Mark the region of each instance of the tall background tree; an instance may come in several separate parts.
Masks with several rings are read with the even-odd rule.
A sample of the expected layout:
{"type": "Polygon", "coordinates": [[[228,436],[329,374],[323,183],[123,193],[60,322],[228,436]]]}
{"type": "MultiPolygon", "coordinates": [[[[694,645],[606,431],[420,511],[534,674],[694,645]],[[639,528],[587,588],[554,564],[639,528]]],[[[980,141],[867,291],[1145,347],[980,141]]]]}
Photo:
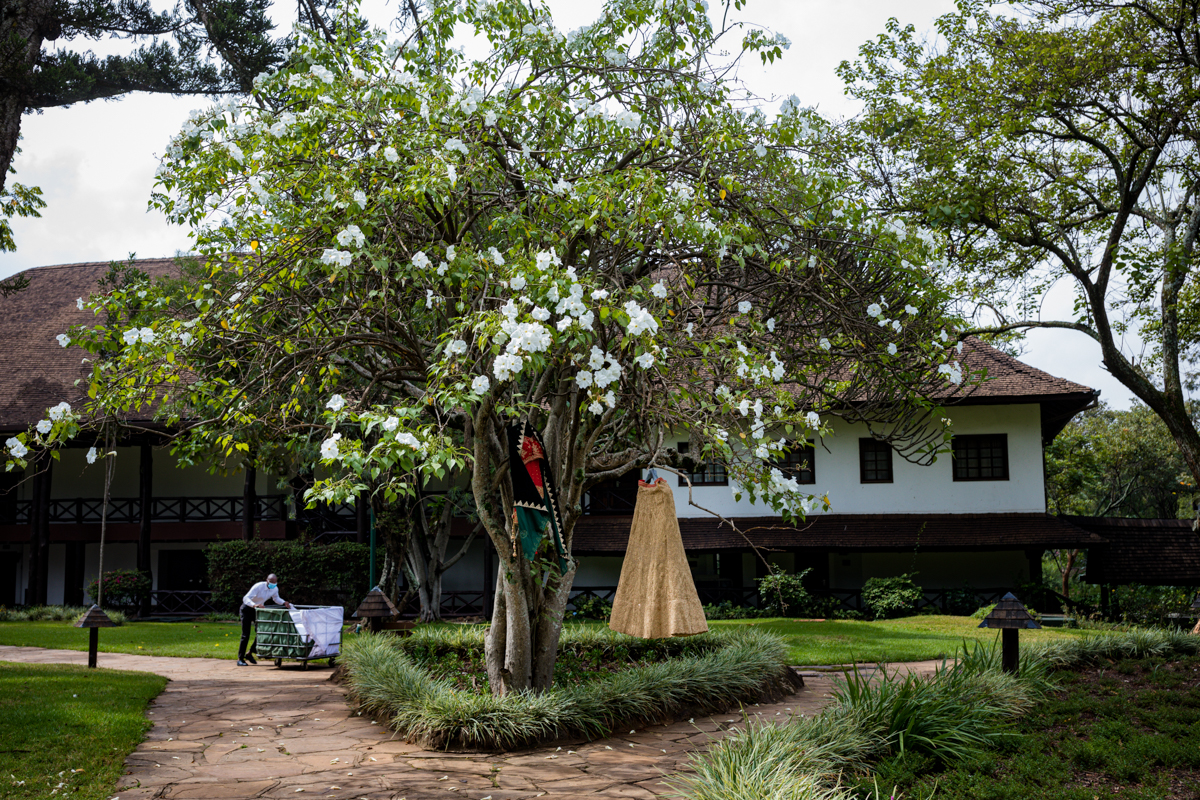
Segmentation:
{"type": "MultiPolygon", "coordinates": [[[[43,109],[118,97],[131,92],[209,95],[249,95],[256,76],[277,67],[286,56],[288,37],[274,37],[267,0],[188,0],[169,11],[155,11],[151,3],[134,0],[6,0],[0,4],[0,251],[15,249],[9,219],[14,216],[35,216],[44,205],[39,188],[8,182],[21,135],[22,115],[43,109]],[[131,40],[127,53],[99,57],[89,50],[72,49],[70,45],[103,38],[131,40]]],[[[298,0],[298,22],[318,31],[330,32],[325,0],[298,0]]]]}
{"type": "Polygon", "coordinates": [[[1004,334],[1036,328],[1073,329],[1099,348],[1106,369],[1164,422],[1194,481],[1200,481],[1200,433],[1187,408],[1187,391],[1195,389],[1200,342],[1200,201],[1200,102],[1200,7],[1189,0],[1126,2],[1044,0],[1006,5],[1003,14],[991,14],[989,3],[963,0],[956,11],[937,20],[938,42],[928,44],[893,19],[884,35],[860,48],[861,60],[839,68],[851,94],[865,102],[865,112],[849,126],[837,147],[852,156],[853,171],[873,186],[874,202],[882,212],[944,231],[950,238],[946,272],[975,327],[961,332],[1004,334]],[[1058,318],[1048,317],[1043,302],[1052,288],[1064,281],[1075,289],[1074,311],[1058,318]]]}
{"type": "Polygon", "coordinates": [[[305,38],[288,64],[260,86],[272,104],[227,103],[191,119],[168,150],[154,204],[193,232],[204,273],[183,292],[146,284],[92,298],[92,307],[120,315],[134,304],[154,315],[72,333],[69,338],[94,350],[119,340],[116,357],[95,361],[91,391],[101,410],[149,406],[182,432],[235,450],[242,430],[258,430],[299,454],[319,447],[323,475],[308,497],[340,501],[368,491],[389,505],[448,488],[460,473],[499,560],[495,609],[486,644],[490,684],[498,693],[550,687],[565,610],[574,577],[573,534],[588,489],[649,465],[679,467],[678,438],[688,439],[692,458],[726,462],[738,493],[794,520],[821,502],[769,463],[793,442],[822,434],[821,412],[863,422],[907,458],[928,463],[946,440],[936,397],[965,377],[946,329],[955,330],[933,263],[941,257],[939,238],[912,226],[883,224],[853,197],[855,187],[814,166],[809,151],[830,129],[794,102],[769,119],[730,77],[744,53],[771,62],[783,52],[781,40],[759,28],[717,29],[695,0],[610,0],[595,24],[563,35],[542,5],[471,1],[433,5],[394,42],[346,17],[332,40],[305,38]],[[527,419],[542,436],[563,549],[545,542],[528,558],[517,541],[507,428],[527,419]],[[471,59],[450,44],[463,35],[483,54],[471,59]]]}

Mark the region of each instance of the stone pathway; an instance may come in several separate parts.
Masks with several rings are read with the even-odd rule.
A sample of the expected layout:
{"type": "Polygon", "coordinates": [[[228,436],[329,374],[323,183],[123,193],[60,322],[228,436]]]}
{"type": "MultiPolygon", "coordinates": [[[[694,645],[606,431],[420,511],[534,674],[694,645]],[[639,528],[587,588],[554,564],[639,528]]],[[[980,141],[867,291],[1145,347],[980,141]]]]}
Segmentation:
{"type": "MultiPolygon", "coordinates": [[[[558,743],[529,750],[492,755],[431,752],[392,737],[392,732],[350,711],[343,688],[329,681],[331,670],[321,664],[304,671],[296,665],[275,669],[268,660],[255,667],[237,667],[232,660],[158,657],[100,653],[99,667],[158,673],[171,681],[147,711],[154,724],[146,740],[126,760],[126,773],[113,797],[183,800],[237,800],[309,797],[382,800],[572,798],[654,798],[666,792],[663,777],[686,767],[687,756],[751,716],[779,721],[795,714],[815,715],[827,703],[833,677],[825,671],[803,670],[805,688],[780,703],[668,725],[652,726],[602,741],[558,743]]],[[[0,661],[86,664],[85,652],[0,646],[0,661]]],[[[930,673],[936,662],[921,662],[897,667],[930,673]]]]}

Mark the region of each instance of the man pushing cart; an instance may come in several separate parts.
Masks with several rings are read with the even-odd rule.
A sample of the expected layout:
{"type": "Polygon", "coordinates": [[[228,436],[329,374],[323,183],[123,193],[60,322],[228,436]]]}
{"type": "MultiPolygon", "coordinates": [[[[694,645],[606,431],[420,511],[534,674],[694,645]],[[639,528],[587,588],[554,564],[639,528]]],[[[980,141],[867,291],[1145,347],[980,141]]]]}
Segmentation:
{"type": "Polygon", "coordinates": [[[266,580],[255,583],[244,597],[239,612],[242,629],[237,664],[243,666],[258,664],[254,654],[256,645],[251,644],[248,652],[247,646],[250,642],[251,628],[256,619],[256,609],[264,608],[269,601],[289,609],[294,607],[279,596],[277,576],[273,573],[268,575],[266,580]]]}

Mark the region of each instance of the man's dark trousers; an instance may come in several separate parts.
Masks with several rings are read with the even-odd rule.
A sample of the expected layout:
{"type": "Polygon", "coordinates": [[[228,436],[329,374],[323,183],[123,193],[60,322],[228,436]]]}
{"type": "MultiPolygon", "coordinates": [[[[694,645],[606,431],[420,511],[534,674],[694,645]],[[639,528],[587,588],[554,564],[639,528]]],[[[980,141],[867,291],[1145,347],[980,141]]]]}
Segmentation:
{"type": "MultiPolygon", "coordinates": [[[[241,623],[241,637],[238,652],[238,660],[244,660],[247,650],[247,646],[250,641],[251,629],[256,619],[256,611],[255,607],[244,604],[240,608],[239,612],[241,623]]],[[[255,645],[251,644],[249,653],[255,654],[255,645]]]]}

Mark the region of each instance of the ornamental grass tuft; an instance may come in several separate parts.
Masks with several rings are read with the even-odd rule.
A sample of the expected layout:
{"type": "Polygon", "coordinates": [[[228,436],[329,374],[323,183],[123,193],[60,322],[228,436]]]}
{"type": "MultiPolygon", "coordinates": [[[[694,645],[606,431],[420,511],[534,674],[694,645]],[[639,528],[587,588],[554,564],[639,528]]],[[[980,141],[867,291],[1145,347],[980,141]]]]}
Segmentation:
{"type": "Polygon", "coordinates": [[[1000,652],[995,643],[965,643],[954,664],[945,664],[930,678],[889,675],[868,678],[852,673],[834,691],[834,702],[816,718],[793,718],[783,724],[753,723],[691,758],[690,771],[673,776],[669,782],[679,796],[693,800],[847,800],[860,796],[842,787],[846,778],[868,776],[873,762],[910,751],[941,762],[957,761],[999,744],[1012,734],[1014,720],[1027,713],[1054,683],[1053,671],[1111,661],[1200,654],[1200,639],[1178,631],[1141,629],[1126,632],[1040,642],[1023,648],[1019,678],[1000,672],[1000,652]]]}
{"type": "MultiPolygon", "coordinates": [[[[405,737],[428,748],[479,750],[512,749],[563,737],[599,738],[617,729],[657,721],[686,710],[696,713],[710,713],[791,689],[784,642],[779,637],[751,629],[706,634],[691,641],[671,640],[646,643],[644,648],[661,648],[678,653],[671,660],[626,670],[582,685],[540,693],[518,693],[501,697],[459,690],[416,665],[406,651],[436,645],[452,648],[483,648],[482,629],[432,630],[420,638],[402,639],[385,635],[360,635],[344,642],[340,659],[350,690],[364,712],[387,719],[390,725],[405,737]]],[[[565,630],[560,648],[638,646],[633,638],[587,628],[565,630]]]]}

